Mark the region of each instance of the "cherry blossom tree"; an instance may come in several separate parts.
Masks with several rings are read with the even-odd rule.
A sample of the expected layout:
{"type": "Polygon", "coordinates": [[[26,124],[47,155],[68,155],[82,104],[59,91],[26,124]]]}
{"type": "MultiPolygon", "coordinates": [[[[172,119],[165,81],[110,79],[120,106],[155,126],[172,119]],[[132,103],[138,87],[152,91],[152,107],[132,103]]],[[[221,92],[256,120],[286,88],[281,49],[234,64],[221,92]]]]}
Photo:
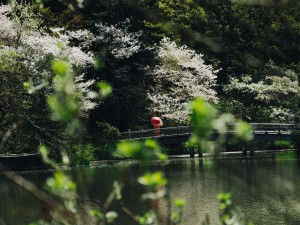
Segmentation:
{"type": "Polygon", "coordinates": [[[254,80],[252,76],[248,75],[244,75],[239,78],[231,78],[229,84],[224,87],[224,91],[229,94],[238,98],[242,98],[265,107],[269,114],[270,122],[286,122],[293,123],[295,118],[299,112],[298,107],[298,103],[300,96],[300,90],[298,78],[294,72],[290,70],[283,69],[275,65],[271,62],[265,66],[266,71],[266,75],[260,77],[262,78],[258,80],[254,80]]]}
{"type": "Polygon", "coordinates": [[[142,50],[142,44],[139,39],[142,34],[142,31],[134,32],[129,32],[130,24],[130,20],[128,19],[116,25],[107,25],[100,23],[95,25],[98,31],[98,35],[94,39],[93,41],[107,44],[110,55],[111,54],[117,59],[125,59],[130,57],[142,50]]]}
{"type": "Polygon", "coordinates": [[[217,94],[214,88],[216,85],[216,75],[218,71],[209,65],[206,65],[203,59],[203,55],[199,54],[185,46],[179,46],[168,38],[164,38],[160,42],[156,50],[156,58],[158,63],[150,73],[154,82],[148,93],[148,97],[152,104],[150,106],[153,113],[168,119],[174,120],[180,123],[186,123],[188,118],[188,112],[186,105],[192,100],[197,97],[200,97],[210,102],[218,102],[217,94]]]}
{"type": "MultiPolygon", "coordinates": [[[[50,65],[50,62],[54,60],[63,60],[69,63],[71,67],[75,70],[79,68],[82,69],[86,68],[92,65],[93,61],[93,54],[88,51],[94,36],[88,30],[66,31],[62,28],[51,28],[51,33],[47,33],[43,27],[41,27],[41,19],[39,19],[39,15],[33,13],[30,5],[22,4],[16,4],[13,9],[10,5],[0,5],[0,18],[4,23],[1,22],[0,27],[0,40],[4,41],[0,49],[5,50],[13,51],[22,56],[24,65],[29,68],[32,74],[32,79],[38,84],[50,79],[53,75],[50,65]],[[71,43],[75,40],[77,44],[75,47],[71,43]],[[21,13],[16,14],[16,10],[21,13]]],[[[83,93],[82,101],[88,101],[82,105],[83,115],[87,115],[86,112],[96,106],[87,95],[87,88],[91,88],[95,82],[95,80],[87,80],[84,78],[84,74],[79,74],[75,84],[76,88],[83,93]]],[[[30,86],[31,90],[36,90],[35,86],[30,86]]]]}
{"type": "Polygon", "coordinates": [[[19,4],[17,2],[15,6],[5,5],[0,5],[0,87],[1,91],[0,108],[1,113],[0,118],[1,122],[0,137],[9,131],[12,126],[16,127],[13,136],[6,145],[6,149],[11,149],[11,152],[26,151],[36,151],[36,147],[41,143],[45,143],[53,149],[61,149],[65,143],[64,132],[59,123],[52,122],[49,116],[49,112],[46,100],[57,84],[52,79],[55,75],[52,69],[52,62],[59,61],[63,61],[67,63],[71,73],[70,79],[74,79],[66,91],[75,89],[80,92],[81,110],[81,116],[88,116],[89,110],[95,108],[97,104],[91,101],[89,94],[91,88],[94,84],[95,80],[86,79],[84,71],[93,64],[93,55],[90,51],[90,46],[93,35],[89,32],[85,30],[69,31],[59,28],[45,29],[42,25],[42,21],[39,15],[33,12],[32,6],[25,4],[19,4]],[[22,145],[17,145],[15,140],[21,141],[22,145]],[[75,47],[73,43],[77,43],[75,47]],[[15,90],[13,94],[11,90],[15,90]]]}
{"type": "Polygon", "coordinates": [[[95,24],[96,28],[94,33],[95,37],[93,44],[94,48],[98,50],[100,57],[104,54],[103,60],[105,64],[101,71],[106,82],[112,85],[113,91],[112,95],[102,106],[97,108],[99,114],[106,115],[107,121],[118,125],[118,129],[128,129],[128,126],[135,130],[134,126],[141,126],[148,122],[148,110],[144,110],[148,108],[148,102],[144,100],[147,98],[146,92],[148,84],[147,65],[153,62],[153,49],[147,48],[149,41],[141,30],[137,30],[130,19],[123,19],[125,20],[112,24],[104,23],[104,22],[95,24]]]}

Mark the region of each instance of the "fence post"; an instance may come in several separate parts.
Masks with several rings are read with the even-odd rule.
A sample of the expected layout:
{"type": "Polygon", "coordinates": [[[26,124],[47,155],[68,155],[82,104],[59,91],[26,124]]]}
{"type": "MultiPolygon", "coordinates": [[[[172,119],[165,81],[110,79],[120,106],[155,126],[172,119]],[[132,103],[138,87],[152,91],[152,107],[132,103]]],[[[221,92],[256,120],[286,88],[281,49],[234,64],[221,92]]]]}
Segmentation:
{"type": "Polygon", "coordinates": [[[297,158],[299,161],[300,157],[300,136],[299,134],[296,138],[295,136],[295,140],[296,150],[297,158]]]}
{"type": "Polygon", "coordinates": [[[131,138],[131,129],[128,129],[128,136],[130,140],[131,138]]]}
{"type": "Polygon", "coordinates": [[[195,156],[195,152],[193,147],[189,147],[190,158],[194,158],[195,156]]]}
{"type": "Polygon", "coordinates": [[[247,155],[247,145],[244,143],[243,142],[242,149],[242,154],[245,158],[247,155]]]}
{"type": "Polygon", "coordinates": [[[253,140],[251,141],[250,150],[250,156],[254,156],[254,152],[256,147],[256,143],[255,140],[253,140]]]}
{"type": "Polygon", "coordinates": [[[203,149],[201,145],[197,145],[198,151],[198,156],[199,158],[203,158],[203,149]]]}
{"type": "Polygon", "coordinates": [[[292,137],[295,144],[296,150],[297,159],[299,160],[300,158],[300,122],[299,124],[295,124],[293,128],[292,135],[294,137],[292,137]]]}

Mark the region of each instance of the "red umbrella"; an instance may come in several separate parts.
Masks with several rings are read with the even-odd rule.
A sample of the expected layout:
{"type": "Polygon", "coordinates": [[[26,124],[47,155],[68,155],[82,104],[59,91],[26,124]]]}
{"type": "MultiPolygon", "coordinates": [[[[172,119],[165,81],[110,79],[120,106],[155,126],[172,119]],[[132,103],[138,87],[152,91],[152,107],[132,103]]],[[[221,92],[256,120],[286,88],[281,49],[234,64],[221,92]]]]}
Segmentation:
{"type": "Polygon", "coordinates": [[[154,127],[154,134],[155,136],[159,136],[160,134],[160,126],[164,125],[163,124],[162,120],[158,117],[152,117],[151,120],[151,122],[154,127]]]}
{"type": "Polygon", "coordinates": [[[156,127],[158,126],[162,126],[163,124],[162,120],[158,117],[152,117],[151,120],[152,125],[156,127]]]}

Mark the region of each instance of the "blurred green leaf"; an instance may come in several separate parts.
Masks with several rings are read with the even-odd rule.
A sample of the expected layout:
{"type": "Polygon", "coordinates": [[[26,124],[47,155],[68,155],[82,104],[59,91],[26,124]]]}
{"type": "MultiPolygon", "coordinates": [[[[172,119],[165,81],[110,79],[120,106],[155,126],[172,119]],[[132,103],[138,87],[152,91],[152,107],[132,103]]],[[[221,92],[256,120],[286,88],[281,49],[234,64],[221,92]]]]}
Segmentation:
{"type": "Polygon", "coordinates": [[[218,199],[220,203],[220,206],[219,206],[221,210],[223,210],[227,209],[228,206],[232,204],[231,197],[231,193],[221,193],[218,195],[218,199]]]}
{"type": "Polygon", "coordinates": [[[191,103],[189,107],[192,111],[191,118],[191,122],[194,126],[202,128],[203,127],[207,127],[205,126],[211,125],[211,121],[215,118],[216,114],[214,108],[204,100],[199,98],[197,99],[196,99],[191,103]]]}
{"type": "Polygon", "coordinates": [[[117,153],[118,153],[122,156],[129,158],[133,157],[134,158],[135,158],[142,154],[141,153],[143,150],[143,144],[140,142],[131,142],[127,141],[129,142],[122,142],[118,143],[117,148],[117,153]]]}
{"type": "Polygon", "coordinates": [[[116,195],[116,200],[121,200],[122,198],[121,186],[119,182],[118,181],[114,181],[113,185],[116,195]]]}
{"type": "Polygon", "coordinates": [[[100,70],[105,67],[105,62],[100,58],[98,58],[95,60],[93,65],[96,70],[100,70]]]}
{"type": "Polygon", "coordinates": [[[153,224],[156,218],[155,214],[152,212],[147,212],[141,217],[139,217],[139,224],[144,225],[153,224]]]}
{"type": "Polygon", "coordinates": [[[253,139],[253,135],[251,127],[249,123],[242,121],[238,121],[235,125],[235,136],[240,139],[245,141],[249,141],[253,139]]]}
{"type": "Polygon", "coordinates": [[[147,164],[148,163],[152,160],[157,159],[161,160],[163,162],[167,162],[167,157],[165,154],[161,153],[160,147],[159,146],[155,140],[147,139],[149,140],[143,141],[145,142],[131,141],[123,141],[118,143],[117,148],[117,155],[122,156],[127,158],[131,158],[138,159],[143,163],[147,164]]]}
{"type": "Polygon", "coordinates": [[[108,84],[104,82],[99,82],[98,81],[97,86],[99,90],[99,92],[100,98],[104,98],[108,96],[112,93],[112,87],[108,84]]]}
{"type": "Polygon", "coordinates": [[[48,155],[49,153],[49,151],[47,147],[43,145],[39,146],[39,151],[41,155],[43,162],[47,164],[53,166],[51,167],[56,168],[58,167],[56,163],[52,160],[50,159],[48,155]]]}
{"type": "Polygon", "coordinates": [[[63,151],[62,154],[62,163],[65,165],[69,165],[70,163],[70,159],[66,153],[66,152],[63,151]]]}
{"type": "Polygon", "coordinates": [[[220,193],[219,195],[218,193],[218,198],[220,201],[224,201],[225,202],[231,199],[231,193],[220,193]]]}
{"type": "Polygon", "coordinates": [[[96,217],[101,220],[105,217],[104,216],[99,210],[94,210],[96,209],[90,211],[90,213],[91,215],[96,217]]]}
{"type": "Polygon", "coordinates": [[[117,213],[113,211],[110,211],[106,213],[106,218],[108,223],[113,223],[118,216],[118,214],[117,213]]]}
{"type": "Polygon", "coordinates": [[[48,178],[46,182],[47,186],[47,187],[51,192],[52,193],[60,196],[65,197],[64,195],[66,192],[67,191],[75,191],[76,189],[76,184],[70,180],[68,176],[66,176],[63,172],[59,171],[56,171],[53,177],[48,178]]]}
{"type": "Polygon", "coordinates": [[[183,209],[184,208],[186,204],[185,200],[176,198],[173,200],[173,205],[178,208],[183,209]]]}
{"type": "Polygon", "coordinates": [[[61,95],[57,95],[53,94],[55,95],[50,95],[47,100],[48,104],[52,111],[52,117],[53,119],[58,121],[59,120],[66,122],[68,122],[77,117],[80,111],[80,102],[77,102],[73,99],[67,96],[61,97],[61,95]]]}
{"type": "Polygon", "coordinates": [[[27,90],[29,90],[31,86],[31,84],[28,80],[28,82],[23,82],[23,87],[27,90]]]}
{"type": "Polygon", "coordinates": [[[69,70],[67,62],[58,60],[55,60],[53,61],[51,66],[54,73],[59,76],[63,76],[63,75],[67,74],[68,70],[69,70]]]}
{"type": "Polygon", "coordinates": [[[149,172],[138,178],[138,182],[146,186],[151,190],[154,190],[161,187],[166,185],[168,183],[166,178],[165,178],[163,173],[159,171],[153,173],[149,173],[149,172]]]}
{"type": "Polygon", "coordinates": [[[198,139],[198,141],[201,141],[201,139],[207,139],[211,136],[212,132],[212,127],[213,129],[212,123],[216,117],[216,113],[213,107],[207,103],[202,99],[197,98],[199,99],[196,99],[191,103],[189,107],[191,111],[190,121],[192,125],[194,134],[195,134],[198,139]]]}
{"type": "Polygon", "coordinates": [[[174,221],[176,223],[178,223],[179,222],[181,217],[180,216],[180,212],[176,211],[172,212],[171,218],[173,222],[174,221]]]}
{"type": "Polygon", "coordinates": [[[164,162],[167,162],[168,158],[169,157],[165,154],[161,153],[157,153],[157,155],[158,159],[164,162]]]}

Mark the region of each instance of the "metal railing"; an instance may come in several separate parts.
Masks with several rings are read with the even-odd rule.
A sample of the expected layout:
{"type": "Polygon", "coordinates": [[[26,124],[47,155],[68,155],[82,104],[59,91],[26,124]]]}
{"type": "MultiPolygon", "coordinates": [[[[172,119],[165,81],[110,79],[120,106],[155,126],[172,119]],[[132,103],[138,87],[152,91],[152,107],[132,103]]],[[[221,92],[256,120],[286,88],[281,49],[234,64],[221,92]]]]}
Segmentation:
{"type": "Polygon", "coordinates": [[[161,136],[171,136],[186,135],[190,135],[192,131],[191,127],[189,126],[179,126],[175,127],[168,127],[157,129],[151,129],[136,131],[130,131],[121,133],[121,137],[120,138],[121,140],[132,139],[138,139],[154,137],[161,136]]]}
{"type": "MultiPolygon", "coordinates": [[[[121,133],[120,140],[137,139],[141,139],[157,137],[170,136],[182,136],[184,135],[189,136],[192,132],[192,127],[190,126],[178,126],[174,127],[168,127],[157,129],[150,129],[135,131],[130,131],[121,133]]],[[[253,133],[278,134],[292,134],[294,129],[296,128],[296,124],[290,124],[270,123],[250,123],[253,133]]],[[[234,132],[234,125],[229,125],[229,132],[234,132]]]]}
{"type": "Polygon", "coordinates": [[[252,123],[250,124],[251,126],[253,131],[256,132],[279,133],[289,133],[293,131],[295,127],[295,124],[289,124],[271,123],[252,123]]]}

